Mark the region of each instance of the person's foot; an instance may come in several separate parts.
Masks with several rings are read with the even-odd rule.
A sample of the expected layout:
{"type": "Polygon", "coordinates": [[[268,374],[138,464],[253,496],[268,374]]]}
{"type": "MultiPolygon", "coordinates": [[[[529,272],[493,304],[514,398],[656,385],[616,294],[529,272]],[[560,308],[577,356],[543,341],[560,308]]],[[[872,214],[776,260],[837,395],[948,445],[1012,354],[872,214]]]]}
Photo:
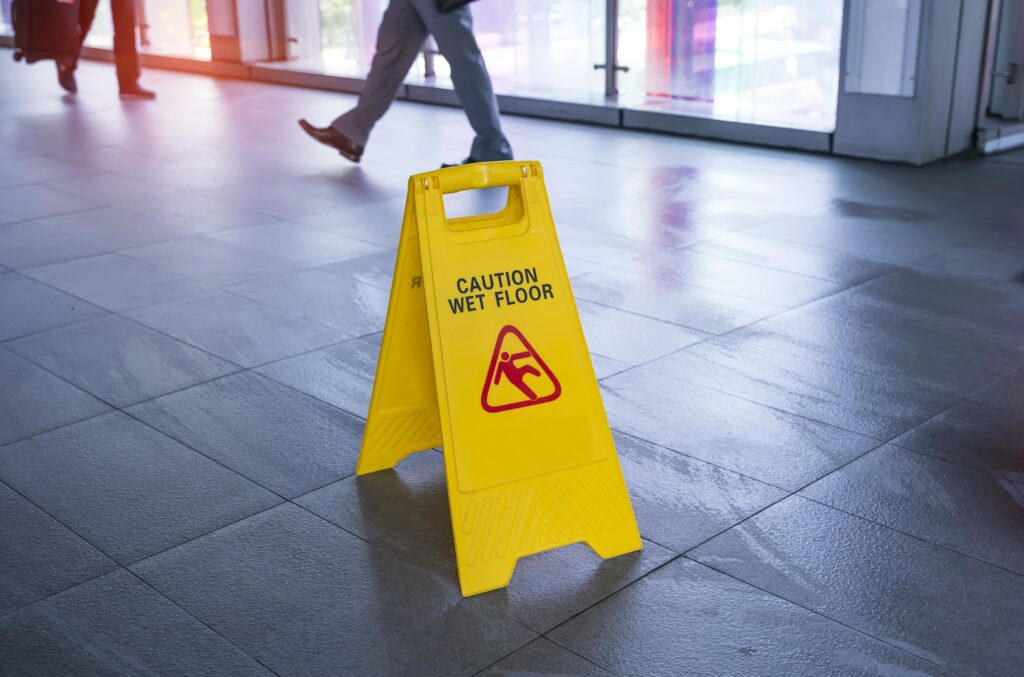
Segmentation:
{"type": "Polygon", "coordinates": [[[317,128],[304,119],[298,121],[300,126],[310,137],[319,142],[335,149],[343,156],[355,163],[359,163],[365,148],[356,143],[332,127],[317,128]]]}
{"type": "Polygon", "coordinates": [[[442,163],[441,168],[449,168],[478,162],[480,161],[470,157],[468,157],[460,162],[454,163],[442,163]]]}
{"type": "Polygon", "coordinates": [[[59,62],[57,62],[58,81],[61,87],[69,93],[72,94],[77,94],[77,85],[73,68],[59,62]]]}
{"type": "Polygon", "coordinates": [[[143,87],[136,82],[128,86],[122,86],[120,89],[120,98],[123,100],[155,100],[156,93],[143,87]]]}

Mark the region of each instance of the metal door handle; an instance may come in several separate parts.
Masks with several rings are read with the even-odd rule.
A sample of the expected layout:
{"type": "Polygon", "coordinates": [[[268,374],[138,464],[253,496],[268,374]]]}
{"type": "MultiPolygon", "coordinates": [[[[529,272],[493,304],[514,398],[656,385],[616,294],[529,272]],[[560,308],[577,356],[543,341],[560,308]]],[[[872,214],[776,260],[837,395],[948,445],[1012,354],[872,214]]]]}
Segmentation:
{"type": "Polygon", "coordinates": [[[1019,64],[1014,62],[1015,63],[1010,63],[1008,68],[1006,71],[993,73],[992,78],[1006,78],[1006,84],[1010,85],[1015,84],[1019,70],[1019,64]]]}

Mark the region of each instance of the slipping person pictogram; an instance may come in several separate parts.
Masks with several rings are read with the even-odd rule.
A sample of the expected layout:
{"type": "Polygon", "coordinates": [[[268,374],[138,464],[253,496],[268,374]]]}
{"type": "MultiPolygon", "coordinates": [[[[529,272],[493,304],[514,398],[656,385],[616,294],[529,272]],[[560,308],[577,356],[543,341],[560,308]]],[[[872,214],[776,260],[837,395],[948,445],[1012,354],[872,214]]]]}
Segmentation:
{"type": "Polygon", "coordinates": [[[553,401],[561,395],[561,386],[554,374],[520,331],[512,325],[507,325],[500,330],[495,344],[481,398],[483,410],[493,413],[553,401]],[[500,387],[503,381],[514,386],[515,390],[500,387]],[[533,377],[531,383],[526,382],[527,376],[533,377]]]}
{"type": "Polygon", "coordinates": [[[525,375],[541,376],[541,372],[531,365],[516,366],[516,360],[532,357],[532,352],[526,351],[511,355],[507,352],[502,352],[494,380],[494,385],[498,386],[503,375],[532,401],[537,399],[537,395],[525,382],[525,375]]]}

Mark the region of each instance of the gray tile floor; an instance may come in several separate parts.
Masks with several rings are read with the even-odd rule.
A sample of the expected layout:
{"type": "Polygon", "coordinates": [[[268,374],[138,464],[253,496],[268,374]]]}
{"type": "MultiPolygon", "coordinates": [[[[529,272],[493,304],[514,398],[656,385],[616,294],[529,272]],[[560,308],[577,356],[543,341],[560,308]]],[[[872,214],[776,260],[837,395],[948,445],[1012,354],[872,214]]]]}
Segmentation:
{"type": "Polygon", "coordinates": [[[356,479],[353,472],[379,348],[407,175],[464,155],[471,131],[458,110],[398,103],[382,122],[358,168],[308,141],[294,123],[302,115],[322,123],[353,102],[346,95],[162,72],[145,73],[159,102],[119,102],[110,66],[84,63],[78,100],[61,97],[48,64],[26,67],[0,57],[0,584],[0,674],[378,675],[563,674],[681,675],[1022,674],[1024,648],[1024,153],[911,168],[519,118],[505,120],[517,154],[541,160],[584,325],[645,544],[642,553],[602,562],[581,544],[522,560],[509,588],[463,600],[458,590],[440,453],[417,454],[392,471],[356,479]]]}

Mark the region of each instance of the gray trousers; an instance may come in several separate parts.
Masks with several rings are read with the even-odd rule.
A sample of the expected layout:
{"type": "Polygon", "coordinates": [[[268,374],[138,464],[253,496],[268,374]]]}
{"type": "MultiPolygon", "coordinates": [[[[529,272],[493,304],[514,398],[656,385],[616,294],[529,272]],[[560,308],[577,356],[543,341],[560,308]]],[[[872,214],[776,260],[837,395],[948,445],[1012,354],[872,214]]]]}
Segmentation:
{"type": "Polygon", "coordinates": [[[334,120],[331,126],[355,142],[365,146],[373,126],[386,112],[418,55],[428,34],[433,35],[440,52],[450,65],[455,92],[476,135],[470,151],[470,158],[479,161],[512,159],[512,150],[501,129],[497,102],[485,63],[472,31],[472,19],[469,7],[465,6],[446,14],[439,13],[434,0],[391,0],[383,16],[377,39],[377,50],[356,107],[334,120]]]}

